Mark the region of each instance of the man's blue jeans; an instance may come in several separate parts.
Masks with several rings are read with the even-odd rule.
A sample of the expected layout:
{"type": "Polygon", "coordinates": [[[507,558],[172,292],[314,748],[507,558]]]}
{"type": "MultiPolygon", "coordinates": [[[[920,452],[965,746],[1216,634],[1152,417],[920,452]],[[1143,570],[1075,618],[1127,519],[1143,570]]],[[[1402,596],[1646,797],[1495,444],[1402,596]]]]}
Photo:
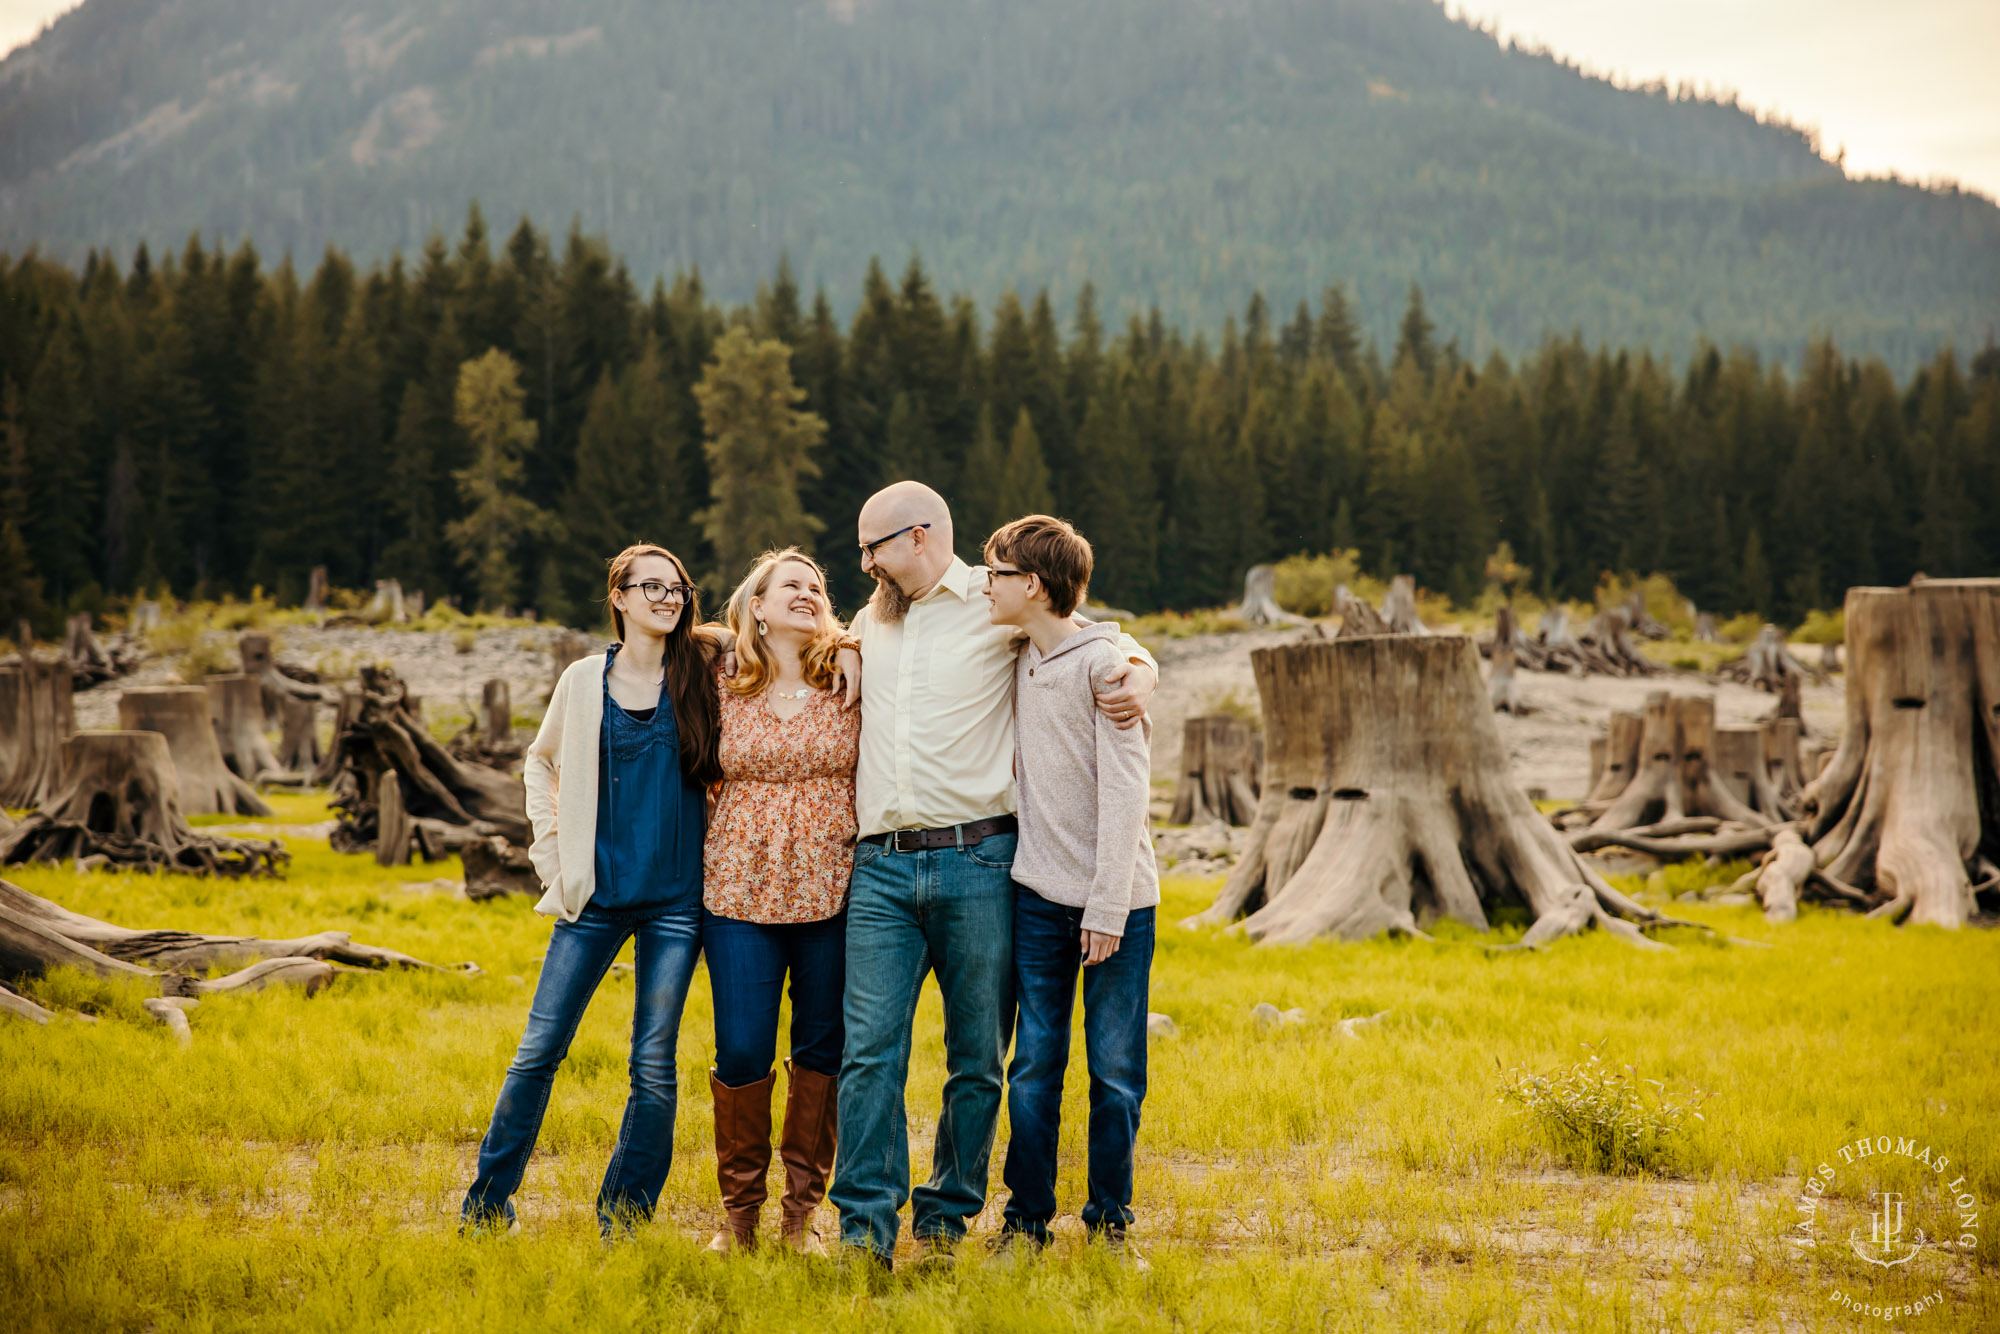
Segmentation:
{"type": "MultiPolygon", "coordinates": [[[[1010,1139],[1002,1174],[1010,1195],[1002,1226],[1046,1239],[1057,1208],[1055,1193],[1061,1104],[1070,1050],[1072,1018],[1081,953],[1082,909],[1050,903],[1024,887],[1018,894],[1015,913],[1015,969],[1019,1011],[1013,1057],[1008,1070],[1010,1139]]],[[[1156,910],[1149,907],[1129,912],[1118,950],[1100,963],[1082,969],[1086,1052],[1089,1079],[1088,1194],[1081,1218],[1090,1231],[1130,1225],[1134,1152],[1147,1080],[1147,1013],[1156,910]]]]}
{"type": "Polygon", "coordinates": [[[614,1224],[650,1217],[671,1165],[677,1098],[676,1044],[685,1000],[699,951],[700,903],[677,909],[607,910],[588,904],[575,922],[555,923],[524,1035],[506,1076],[479,1157],[478,1174],[462,1205],[463,1220],[513,1219],[513,1201],[538,1135],[555,1072],[565,1056],[587,1005],[627,938],[635,938],[636,994],[630,1062],[630,1092],[616,1144],[596,1204],[601,1225],[608,1234],[614,1224]]]}
{"type": "Polygon", "coordinates": [[[839,1083],[839,1146],[830,1198],[839,1211],[842,1243],[868,1248],[885,1259],[893,1253],[903,1201],[912,1201],[911,1229],[918,1238],[958,1240],[984,1205],[990,1157],[1003,1088],[1002,1071],[1013,1006],[1012,938],[1015,888],[1010,875],[1016,835],[986,837],[976,847],[895,854],[867,841],[858,844],[848,912],[844,1013],[847,1042],[839,1083]],[[915,1011],[925,975],[935,971],[943,996],[947,1072],[929,1181],[911,1192],[905,1096],[915,1011]]]}

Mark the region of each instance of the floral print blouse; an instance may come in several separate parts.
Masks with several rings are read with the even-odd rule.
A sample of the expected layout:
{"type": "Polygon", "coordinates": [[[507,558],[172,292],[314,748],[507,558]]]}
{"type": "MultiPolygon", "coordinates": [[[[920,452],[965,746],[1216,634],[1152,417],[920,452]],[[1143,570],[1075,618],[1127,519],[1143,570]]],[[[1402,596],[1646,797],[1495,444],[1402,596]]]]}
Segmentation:
{"type": "Polygon", "coordinates": [[[705,905],[718,916],[759,923],[796,923],[828,919],[845,909],[857,830],[854,779],[861,725],[860,708],[842,709],[838,691],[816,691],[791,718],[781,720],[769,710],[766,694],[740,697],[720,677],[720,761],[724,776],[705,845],[705,905]]]}

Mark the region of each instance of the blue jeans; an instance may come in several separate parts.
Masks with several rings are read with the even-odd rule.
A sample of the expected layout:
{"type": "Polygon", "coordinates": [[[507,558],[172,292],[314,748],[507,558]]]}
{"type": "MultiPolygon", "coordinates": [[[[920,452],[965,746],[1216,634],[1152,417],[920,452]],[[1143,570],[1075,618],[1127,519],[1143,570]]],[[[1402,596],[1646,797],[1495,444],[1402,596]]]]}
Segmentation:
{"type": "MultiPolygon", "coordinates": [[[[1002,1225],[1045,1239],[1057,1207],[1055,1194],[1061,1101],[1070,1048],[1072,1017],[1081,952],[1082,909],[1052,903],[1024,888],[1018,895],[1015,913],[1015,965],[1018,1017],[1013,1058],[1008,1071],[1010,1135],[1002,1177],[1011,1194],[1002,1225]]],[[[1129,912],[1117,952],[1083,970],[1084,1026],[1090,1093],[1088,1136],[1088,1196],[1081,1217],[1089,1231],[1130,1225],[1134,1152],[1147,1080],[1147,1013],[1156,910],[1149,907],[1129,912]]]]}
{"type": "Polygon", "coordinates": [[[558,921],[554,927],[523,1038],[504,1081],[479,1155],[478,1174],[461,1206],[466,1221],[515,1216],[512,1202],[537,1138],[556,1069],[563,1060],[591,997],[628,937],[636,940],[636,994],[630,1062],[630,1091],[616,1145],[596,1202],[600,1224],[608,1233],[615,1223],[650,1217],[671,1165],[677,1098],[676,1046],[682,1013],[699,950],[699,908],[611,910],[588,904],[575,922],[558,921]]]}
{"type": "Polygon", "coordinates": [[[791,1004],[791,1059],[797,1066],[826,1076],[838,1076],[844,1041],[843,1006],[846,936],[845,912],[824,920],[800,923],[756,923],[719,916],[703,909],[701,942],[707,959],[714,1003],[717,1080],[734,1089],[762,1080],[773,1070],[780,1004],[789,972],[791,1004]]]}
{"type": "Polygon", "coordinates": [[[911,1231],[920,1238],[950,1241],[961,1237],[984,1204],[989,1163],[1002,1092],[1003,1062],[1013,1009],[1012,935],[1015,887],[1011,877],[1015,834],[988,837],[975,847],[896,854],[866,842],[858,844],[848,912],[845,1002],[846,1048],[838,1084],[839,1144],[830,1198],[838,1210],[843,1244],[866,1247],[885,1259],[893,1253],[902,1203],[912,1201],[911,1231]],[[942,992],[947,1073],[929,1181],[911,1192],[905,1096],[915,1011],[925,975],[935,971],[942,992]]]}

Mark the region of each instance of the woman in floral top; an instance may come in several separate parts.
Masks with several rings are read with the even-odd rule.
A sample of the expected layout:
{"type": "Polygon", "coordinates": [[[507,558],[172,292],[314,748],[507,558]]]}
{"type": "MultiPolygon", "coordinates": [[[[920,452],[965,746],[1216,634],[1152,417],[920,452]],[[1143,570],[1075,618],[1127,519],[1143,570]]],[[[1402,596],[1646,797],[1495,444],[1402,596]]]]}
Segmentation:
{"type": "Polygon", "coordinates": [[[729,600],[727,616],[737,644],[738,674],[719,678],[722,783],[707,834],[702,935],[713,990],[717,1055],[711,1076],[719,1183],[728,1221],[710,1245],[722,1252],[754,1244],[771,1152],[771,1107],[779,1008],[789,972],[792,1012],[786,1109],[779,1151],[787,1179],[781,1206],[781,1238],[797,1250],[817,1249],[807,1224],[833,1166],[836,1131],[836,1079],[842,1055],[846,905],[856,831],[854,778],[860,731],[860,710],[845,707],[835,685],[835,656],[846,635],[828,606],[823,573],[812,559],[792,549],[763,555],[729,600]]]}

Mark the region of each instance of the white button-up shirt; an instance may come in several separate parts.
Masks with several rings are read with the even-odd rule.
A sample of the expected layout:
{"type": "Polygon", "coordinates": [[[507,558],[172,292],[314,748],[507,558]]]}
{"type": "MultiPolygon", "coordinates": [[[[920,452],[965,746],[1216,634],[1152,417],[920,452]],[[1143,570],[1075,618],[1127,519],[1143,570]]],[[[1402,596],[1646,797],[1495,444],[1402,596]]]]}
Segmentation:
{"type": "MultiPolygon", "coordinates": [[[[941,828],[1017,811],[1014,777],[1014,662],[1026,631],[990,623],[983,567],[971,567],[955,557],[937,585],[911,607],[901,623],[878,622],[865,605],[850,626],[860,640],[862,659],[862,726],[856,787],[858,834],[865,837],[908,828],[941,828]]],[[[1131,636],[1120,634],[1120,651],[1158,671],[1154,659],[1131,636]]]]}

